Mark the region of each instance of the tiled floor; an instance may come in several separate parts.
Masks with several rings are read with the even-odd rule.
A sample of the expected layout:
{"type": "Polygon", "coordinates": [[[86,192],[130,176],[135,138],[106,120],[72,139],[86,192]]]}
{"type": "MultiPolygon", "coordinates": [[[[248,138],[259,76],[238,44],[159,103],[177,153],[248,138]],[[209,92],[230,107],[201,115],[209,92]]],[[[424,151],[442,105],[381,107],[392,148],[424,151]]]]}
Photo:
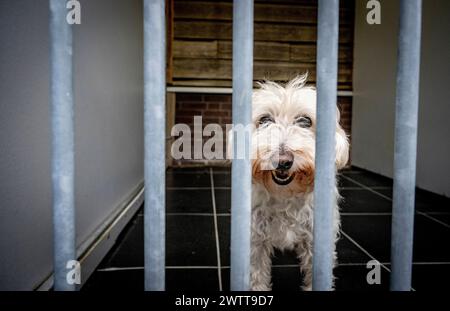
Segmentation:
{"type": "MultiPolygon", "coordinates": [[[[166,289],[171,290],[229,290],[230,204],[230,171],[224,168],[171,169],[167,174],[167,194],[166,289]]],[[[357,168],[342,172],[340,179],[340,190],[344,199],[341,205],[342,217],[342,236],[337,245],[339,264],[335,271],[337,291],[362,290],[376,291],[389,289],[392,180],[357,168]],[[365,265],[372,259],[377,259],[381,264],[381,285],[369,285],[366,280],[369,269],[365,265]]],[[[416,196],[416,208],[414,245],[413,290],[450,290],[450,199],[418,190],[416,196]]],[[[143,218],[141,210],[124,231],[114,247],[85,285],[82,290],[143,290],[143,218]]],[[[299,290],[301,278],[294,254],[277,252],[273,262],[273,290],[299,290]]]]}

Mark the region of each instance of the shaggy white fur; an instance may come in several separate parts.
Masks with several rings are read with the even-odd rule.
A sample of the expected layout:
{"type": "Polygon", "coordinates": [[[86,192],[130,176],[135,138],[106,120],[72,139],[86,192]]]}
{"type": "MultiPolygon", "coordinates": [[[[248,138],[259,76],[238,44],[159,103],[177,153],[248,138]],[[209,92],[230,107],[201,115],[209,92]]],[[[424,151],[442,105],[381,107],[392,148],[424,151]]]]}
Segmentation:
{"type": "MultiPolygon", "coordinates": [[[[251,278],[251,290],[271,290],[271,258],[275,247],[281,250],[295,250],[300,261],[300,270],[304,277],[303,290],[312,290],[312,269],[313,215],[314,201],[313,197],[314,175],[316,108],[316,92],[314,88],[305,86],[306,75],[295,78],[284,86],[271,82],[262,83],[253,95],[253,118],[254,128],[252,136],[252,171],[253,177],[252,200],[251,278]]],[[[347,162],[349,147],[347,136],[339,124],[339,112],[336,124],[336,169],[342,168],[347,162]]],[[[337,242],[340,223],[338,204],[339,194],[335,185],[336,202],[334,212],[333,231],[337,242]]]]}

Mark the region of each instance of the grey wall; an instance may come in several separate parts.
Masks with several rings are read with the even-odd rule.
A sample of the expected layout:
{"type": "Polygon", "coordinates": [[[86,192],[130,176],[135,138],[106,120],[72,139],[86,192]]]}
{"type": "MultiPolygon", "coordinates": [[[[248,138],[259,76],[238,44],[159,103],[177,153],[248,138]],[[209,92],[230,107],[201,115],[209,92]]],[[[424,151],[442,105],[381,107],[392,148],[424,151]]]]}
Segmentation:
{"type": "MultiPolygon", "coordinates": [[[[381,25],[367,25],[366,20],[366,0],[356,0],[354,62],[354,92],[352,128],[352,164],[391,177],[393,170],[394,128],[397,44],[399,4],[398,0],[381,1],[382,13],[381,25]]],[[[450,60],[450,40],[448,40],[448,31],[450,27],[450,2],[446,0],[423,0],[423,19],[421,81],[420,92],[417,167],[417,183],[418,187],[450,197],[450,141],[449,137],[450,131],[450,106],[448,100],[450,96],[450,60]]]]}
{"type": "MultiPolygon", "coordinates": [[[[0,290],[31,290],[52,272],[52,237],[50,163],[49,68],[48,0],[0,0],[0,187],[0,290]]],[[[74,90],[75,101],[76,189],[77,244],[81,244],[107,216],[111,214],[135,189],[143,179],[143,153],[142,8],[140,0],[82,0],[82,24],[74,27],[74,65],[75,69],[74,90]]]]}

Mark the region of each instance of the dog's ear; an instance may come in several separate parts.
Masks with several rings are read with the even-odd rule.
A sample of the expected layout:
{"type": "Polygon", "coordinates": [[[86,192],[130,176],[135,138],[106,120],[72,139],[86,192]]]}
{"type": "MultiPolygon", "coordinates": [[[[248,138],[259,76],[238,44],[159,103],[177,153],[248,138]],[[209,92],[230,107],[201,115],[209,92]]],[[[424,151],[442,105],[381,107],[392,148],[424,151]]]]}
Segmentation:
{"type": "Polygon", "coordinates": [[[336,146],[335,150],[336,158],[336,167],[338,170],[344,168],[348,161],[349,157],[349,143],[348,138],[345,132],[339,124],[339,120],[337,123],[337,128],[335,140],[336,140],[336,146]]]}

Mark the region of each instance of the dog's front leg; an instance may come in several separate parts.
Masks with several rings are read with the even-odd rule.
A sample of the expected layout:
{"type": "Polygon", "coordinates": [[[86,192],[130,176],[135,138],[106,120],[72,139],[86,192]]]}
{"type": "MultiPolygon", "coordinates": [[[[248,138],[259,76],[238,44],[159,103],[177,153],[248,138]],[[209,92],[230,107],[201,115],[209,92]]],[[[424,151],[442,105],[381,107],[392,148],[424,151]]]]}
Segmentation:
{"type": "MultiPolygon", "coordinates": [[[[301,287],[303,291],[312,291],[312,269],[313,271],[312,262],[313,258],[312,253],[312,239],[306,239],[296,247],[296,252],[300,261],[300,270],[303,275],[303,286],[301,287]]],[[[333,249],[333,269],[337,264],[337,255],[334,246],[333,249]]],[[[332,284],[332,290],[334,290],[334,281],[335,279],[333,275],[332,284]]]]}
{"type": "Polygon", "coordinates": [[[256,291],[270,291],[272,286],[271,281],[271,259],[272,247],[266,242],[256,242],[252,241],[251,254],[251,263],[250,282],[251,290],[256,291]]]}
{"type": "Polygon", "coordinates": [[[308,236],[304,237],[301,243],[297,245],[296,250],[297,255],[300,261],[300,270],[303,275],[303,286],[301,287],[303,291],[312,291],[312,269],[313,271],[312,262],[312,236],[308,235],[308,236]]]}

